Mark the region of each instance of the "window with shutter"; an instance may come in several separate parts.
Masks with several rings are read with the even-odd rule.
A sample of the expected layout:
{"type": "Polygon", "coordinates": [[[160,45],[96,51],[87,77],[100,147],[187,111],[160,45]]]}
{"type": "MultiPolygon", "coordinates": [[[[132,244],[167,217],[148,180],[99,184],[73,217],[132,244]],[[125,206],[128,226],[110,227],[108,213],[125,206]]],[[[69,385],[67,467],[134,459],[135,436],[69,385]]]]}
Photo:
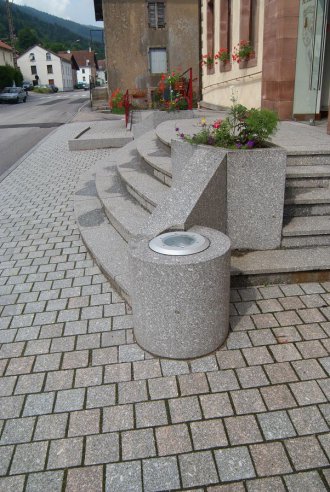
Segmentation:
{"type": "Polygon", "coordinates": [[[148,11],[149,27],[157,29],[157,28],[161,28],[165,27],[165,3],[163,2],[148,2],[148,11]]]}
{"type": "Polygon", "coordinates": [[[149,52],[150,72],[154,74],[158,74],[162,73],[167,72],[167,55],[166,48],[151,48],[150,47],[149,52]]]}

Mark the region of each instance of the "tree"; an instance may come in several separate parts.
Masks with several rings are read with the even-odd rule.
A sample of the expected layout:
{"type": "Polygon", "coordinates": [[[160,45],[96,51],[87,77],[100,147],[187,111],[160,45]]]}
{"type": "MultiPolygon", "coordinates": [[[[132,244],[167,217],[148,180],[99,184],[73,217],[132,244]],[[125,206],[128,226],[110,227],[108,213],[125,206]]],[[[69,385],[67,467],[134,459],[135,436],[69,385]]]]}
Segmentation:
{"type": "Polygon", "coordinates": [[[18,33],[18,48],[22,51],[24,51],[36,44],[40,43],[40,39],[37,32],[33,29],[27,28],[22,28],[18,33]]]}
{"type": "Polygon", "coordinates": [[[23,76],[20,70],[8,65],[2,66],[0,66],[0,90],[1,90],[5,87],[14,85],[13,84],[14,81],[16,85],[17,86],[21,86],[23,81],[23,76]]]}

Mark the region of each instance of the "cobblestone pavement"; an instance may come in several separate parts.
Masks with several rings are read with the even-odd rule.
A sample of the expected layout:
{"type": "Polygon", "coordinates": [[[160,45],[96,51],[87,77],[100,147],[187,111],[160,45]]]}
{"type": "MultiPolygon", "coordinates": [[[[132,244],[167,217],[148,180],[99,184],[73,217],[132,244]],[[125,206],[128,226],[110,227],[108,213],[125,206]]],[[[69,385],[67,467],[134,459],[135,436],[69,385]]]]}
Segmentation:
{"type": "Polygon", "coordinates": [[[209,356],[188,362],[157,359],[143,352],[133,341],[131,310],[111,288],[84,248],[74,221],[72,195],[80,174],[112,151],[68,152],[67,142],[79,129],[79,122],[59,128],[0,185],[0,256],[0,344],[0,492],[7,492],[90,492],[111,491],[118,492],[182,490],[214,491],[323,491],[329,489],[330,473],[328,458],[330,443],[328,430],[330,385],[328,376],[330,371],[330,282],[231,290],[231,331],[226,347],[209,356]]]}

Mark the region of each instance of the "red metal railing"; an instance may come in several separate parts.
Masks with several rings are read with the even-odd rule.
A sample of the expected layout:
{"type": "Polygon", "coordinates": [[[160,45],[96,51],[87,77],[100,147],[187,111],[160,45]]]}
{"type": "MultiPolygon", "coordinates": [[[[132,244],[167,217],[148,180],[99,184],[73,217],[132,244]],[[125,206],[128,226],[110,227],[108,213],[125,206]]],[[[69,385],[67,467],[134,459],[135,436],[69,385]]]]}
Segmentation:
{"type": "Polygon", "coordinates": [[[188,69],[179,76],[183,78],[189,71],[189,77],[187,86],[184,91],[183,96],[187,101],[188,105],[188,109],[191,110],[193,109],[193,82],[192,73],[192,69],[191,67],[188,69]]]}
{"type": "Polygon", "coordinates": [[[125,118],[125,123],[126,127],[128,126],[130,111],[130,102],[129,91],[127,90],[124,96],[124,100],[125,118]]]}

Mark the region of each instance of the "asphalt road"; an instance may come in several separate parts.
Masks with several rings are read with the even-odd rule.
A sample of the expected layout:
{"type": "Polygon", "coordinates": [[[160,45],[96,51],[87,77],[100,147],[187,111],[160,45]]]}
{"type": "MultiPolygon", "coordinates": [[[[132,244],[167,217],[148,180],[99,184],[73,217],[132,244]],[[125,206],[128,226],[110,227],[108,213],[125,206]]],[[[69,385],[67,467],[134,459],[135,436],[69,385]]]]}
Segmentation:
{"type": "Polygon", "coordinates": [[[0,104],[0,182],[13,169],[18,161],[43,138],[57,127],[71,120],[77,112],[89,99],[89,92],[83,91],[75,91],[71,92],[50,94],[35,94],[30,91],[26,103],[12,104],[0,104]]]}

